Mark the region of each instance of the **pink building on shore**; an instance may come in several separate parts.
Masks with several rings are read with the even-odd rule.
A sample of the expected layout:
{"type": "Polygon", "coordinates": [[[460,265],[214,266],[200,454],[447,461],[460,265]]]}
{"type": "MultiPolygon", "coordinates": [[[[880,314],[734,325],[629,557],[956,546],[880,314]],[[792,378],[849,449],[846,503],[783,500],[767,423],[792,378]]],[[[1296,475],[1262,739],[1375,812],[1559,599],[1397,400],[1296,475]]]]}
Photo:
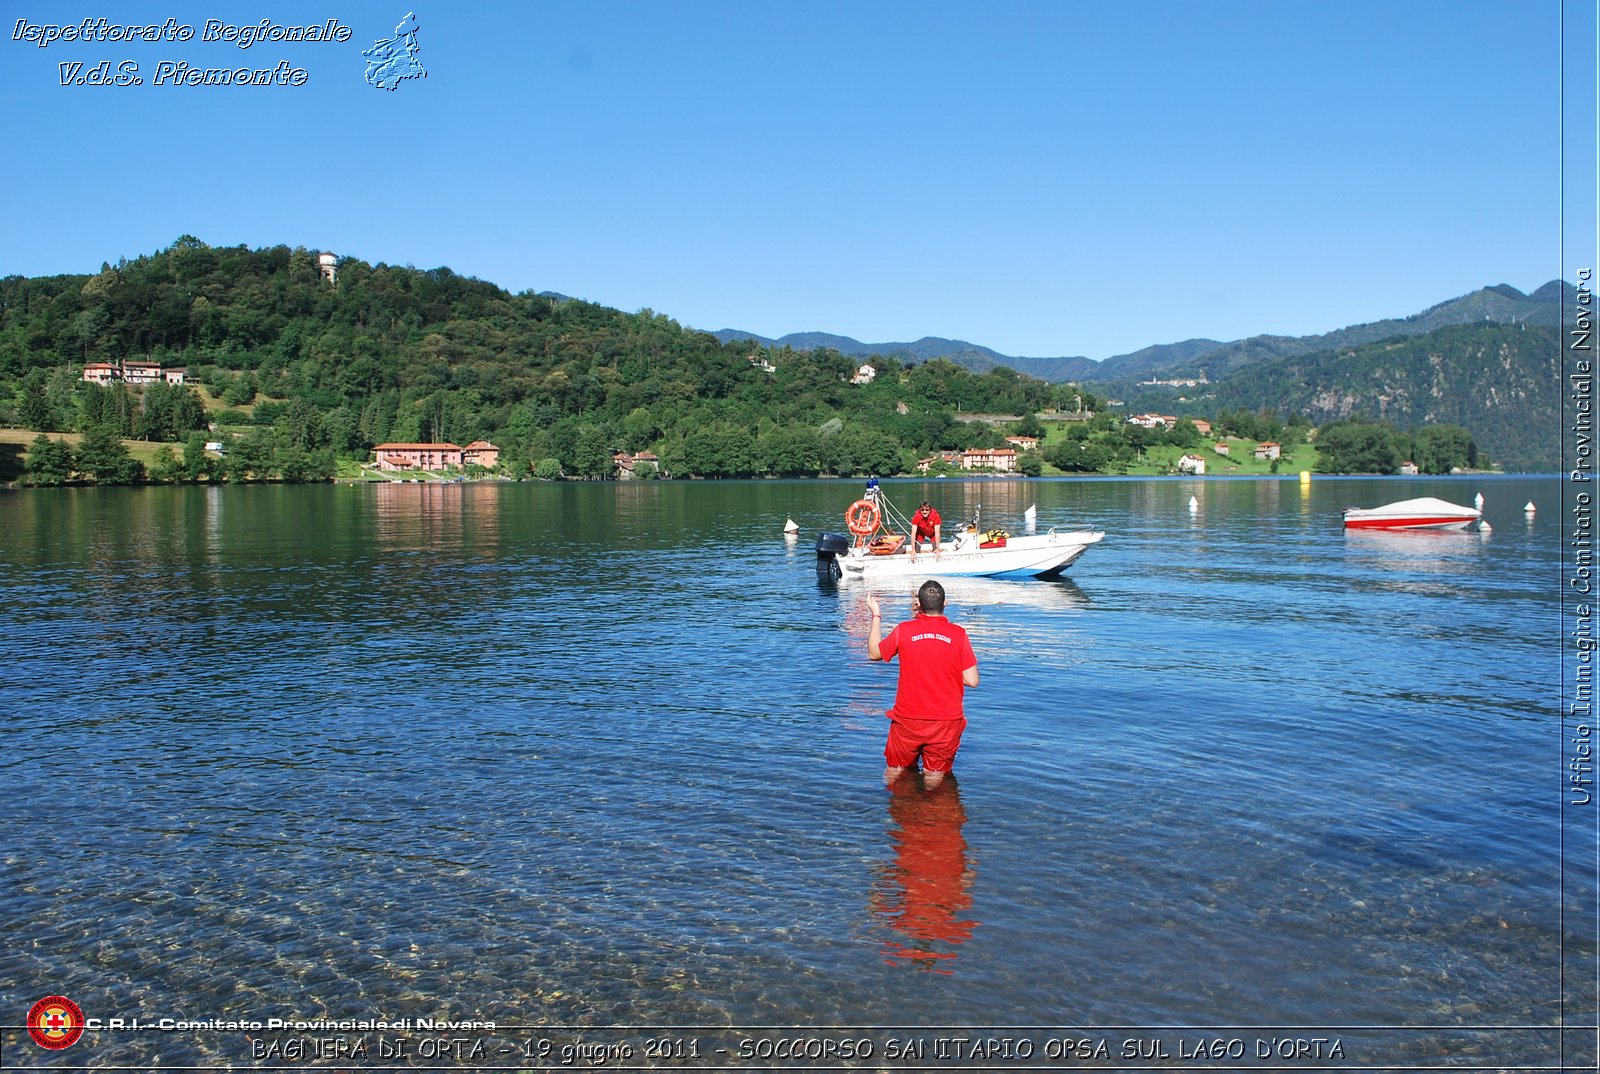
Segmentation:
{"type": "Polygon", "coordinates": [[[462,449],[462,459],[464,465],[477,465],[486,468],[492,468],[498,465],[499,449],[491,443],[483,440],[475,440],[462,449]]]}
{"type": "Polygon", "coordinates": [[[486,441],[475,441],[464,448],[451,443],[387,443],[378,445],[373,449],[376,469],[388,471],[416,469],[429,471],[463,467],[470,464],[491,468],[498,464],[499,448],[486,441]]]}
{"type": "Polygon", "coordinates": [[[463,448],[450,443],[386,443],[375,446],[376,466],[379,470],[400,470],[411,469],[436,470],[454,467],[459,468],[463,462],[463,448]]]}
{"type": "Polygon", "coordinates": [[[961,453],[962,469],[969,470],[980,468],[989,468],[1004,472],[1014,471],[1019,453],[1014,449],[972,449],[961,453]]]}

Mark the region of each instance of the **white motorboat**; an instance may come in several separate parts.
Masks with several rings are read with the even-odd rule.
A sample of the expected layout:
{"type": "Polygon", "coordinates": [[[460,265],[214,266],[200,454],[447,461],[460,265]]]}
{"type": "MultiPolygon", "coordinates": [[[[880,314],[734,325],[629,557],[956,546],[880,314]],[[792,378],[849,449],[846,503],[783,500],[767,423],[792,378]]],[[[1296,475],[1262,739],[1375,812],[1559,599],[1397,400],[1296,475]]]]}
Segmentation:
{"type": "Polygon", "coordinates": [[[1375,508],[1347,508],[1344,512],[1344,526],[1349,529],[1461,529],[1482,521],[1481,509],[1456,505],[1431,496],[1395,502],[1375,508]]]}
{"type": "MultiPolygon", "coordinates": [[[[938,554],[924,546],[913,559],[906,544],[906,534],[884,531],[894,509],[879,495],[853,503],[845,518],[851,534],[821,533],[816,544],[818,573],[848,580],[867,580],[939,577],[1012,577],[1057,578],[1092,546],[1104,539],[1105,533],[1097,528],[1052,528],[1046,532],[1015,536],[999,530],[980,531],[977,515],[944,540],[938,554]]],[[[910,533],[910,521],[902,518],[897,521],[910,533]]]]}

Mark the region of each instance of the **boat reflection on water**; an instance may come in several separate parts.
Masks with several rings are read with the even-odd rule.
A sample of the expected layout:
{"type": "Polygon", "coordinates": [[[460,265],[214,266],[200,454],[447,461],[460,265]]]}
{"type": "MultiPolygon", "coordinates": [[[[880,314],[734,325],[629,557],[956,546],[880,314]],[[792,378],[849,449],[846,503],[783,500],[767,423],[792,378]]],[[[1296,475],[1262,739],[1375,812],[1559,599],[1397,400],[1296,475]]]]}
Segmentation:
{"type": "Polygon", "coordinates": [[[864,629],[868,623],[864,596],[869,591],[885,602],[884,631],[888,630],[903,617],[900,613],[909,597],[928,579],[938,580],[946,593],[947,608],[957,621],[968,610],[1007,606],[1057,612],[1083,611],[1092,600],[1074,581],[1066,578],[1054,579],[1012,580],[980,578],[946,578],[931,569],[926,576],[871,583],[866,589],[841,585],[836,579],[818,574],[817,587],[821,593],[842,596],[847,589],[857,598],[853,607],[846,602],[849,625],[864,629]]]}
{"type": "Polygon", "coordinates": [[[946,593],[947,605],[955,609],[1005,605],[1026,607],[1049,611],[1081,610],[1090,604],[1090,599],[1074,581],[1066,578],[1056,579],[1011,580],[975,578],[942,578],[933,570],[928,577],[939,580],[946,593]]]}
{"type": "Polygon", "coordinates": [[[1361,559],[1381,568],[1439,573],[1454,571],[1462,558],[1481,556],[1490,542],[1492,530],[1485,528],[1464,530],[1424,529],[1399,530],[1345,529],[1346,547],[1361,559]]]}
{"type": "Polygon", "coordinates": [[[963,831],[966,818],[955,776],[948,777],[937,789],[926,790],[919,774],[911,773],[890,784],[888,835],[896,855],[873,886],[869,898],[872,911],[888,929],[883,948],[887,965],[909,965],[927,971],[951,975],[957,954],[955,948],[971,937],[978,923],[969,917],[973,872],[963,831]]]}

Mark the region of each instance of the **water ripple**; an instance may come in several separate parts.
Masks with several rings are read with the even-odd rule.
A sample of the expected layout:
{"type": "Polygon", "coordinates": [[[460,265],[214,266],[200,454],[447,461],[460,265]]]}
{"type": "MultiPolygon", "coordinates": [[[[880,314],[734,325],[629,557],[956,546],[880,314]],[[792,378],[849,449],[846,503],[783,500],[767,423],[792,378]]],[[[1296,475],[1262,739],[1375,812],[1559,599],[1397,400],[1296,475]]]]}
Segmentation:
{"type": "MultiPolygon", "coordinates": [[[[1554,546],[1540,521],[1469,539],[1364,541],[1337,528],[1345,488],[1256,482],[944,483],[933,489],[947,517],[1037,499],[1048,525],[1096,517],[1111,534],[1063,583],[950,582],[953,615],[971,629],[983,669],[955,782],[938,798],[877,781],[894,670],[865,661],[862,593],[815,580],[808,544],[781,542],[783,518],[831,529],[854,489],[841,484],[768,482],[631,487],[538,485],[16,493],[0,543],[0,612],[8,631],[0,929],[0,1000],[15,1009],[57,991],[99,1014],[477,1018],[562,1024],[898,1023],[1019,1024],[1495,1024],[1546,1020],[1561,948],[1557,817],[1546,792],[1557,709],[1550,653],[1554,546]],[[23,833],[51,831],[48,854],[23,833]]],[[[219,1042],[98,1042],[96,1063],[212,1062],[219,1042]]],[[[1555,503],[1552,488],[1496,494],[1555,503]]]]}

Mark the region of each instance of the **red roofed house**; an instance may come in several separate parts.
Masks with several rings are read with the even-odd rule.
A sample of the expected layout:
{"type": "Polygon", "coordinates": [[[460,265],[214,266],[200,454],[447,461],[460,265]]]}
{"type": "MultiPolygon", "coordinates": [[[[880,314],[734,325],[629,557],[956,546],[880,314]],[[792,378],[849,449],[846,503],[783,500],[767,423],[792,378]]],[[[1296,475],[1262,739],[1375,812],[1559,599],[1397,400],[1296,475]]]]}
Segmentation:
{"type": "Polygon", "coordinates": [[[499,449],[491,443],[483,440],[475,440],[462,449],[462,459],[464,465],[477,465],[486,468],[492,468],[498,465],[499,449]]]}
{"type": "Polygon", "coordinates": [[[185,382],[187,370],[182,368],[164,369],[159,362],[143,361],[125,361],[120,364],[105,362],[87,363],[81,376],[83,381],[106,385],[120,380],[133,385],[155,384],[164,381],[170,384],[180,385],[185,382]]]}
{"type": "Polygon", "coordinates": [[[963,469],[968,470],[979,468],[988,468],[1008,472],[1015,469],[1018,452],[1014,449],[972,449],[962,453],[961,461],[963,469]]]}
{"type": "Polygon", "coordinates": [[[463,448],[449,443],[387,443],[378,445],[373,449],[376,457],[376,467],[380,470],[396,470],[413,469],[434,470],[461,466],[463,462],[463,448]]]}
{"type": "Polygon", "coordinates": [[[618,477],[623,480],[635,479],[639,476],[641,468],[658,471],[660,467],[659,457],[652,452],[642,451],[635,454],[624,452],[614,453],[613,460],[618,469],[618,477]]]}
{"type": "Polygon", "coordinates": [[[151,384],[160,382],[162,378],[162,368],[160,363],[143,361],[123,361],[123,377],[129,384],[151,384]]]}
{"type": "Polygon", "coordinates": [[[1270,459],[1275,460],[1281,458],[1281,446],[1276,442],[1266,441],[1260,443],[1255,450],[1254,454],[1257,459],[1265,460],[1270,459]]]}
{"type": "Polygon", "coordinates": [[[916,468],[921,472],[929,472],[935,464],[941,464],[948,466],[955,466],[962,465],[962,453],[954,451],[944,451],[934,455],[917,461],[916,468]]]}

